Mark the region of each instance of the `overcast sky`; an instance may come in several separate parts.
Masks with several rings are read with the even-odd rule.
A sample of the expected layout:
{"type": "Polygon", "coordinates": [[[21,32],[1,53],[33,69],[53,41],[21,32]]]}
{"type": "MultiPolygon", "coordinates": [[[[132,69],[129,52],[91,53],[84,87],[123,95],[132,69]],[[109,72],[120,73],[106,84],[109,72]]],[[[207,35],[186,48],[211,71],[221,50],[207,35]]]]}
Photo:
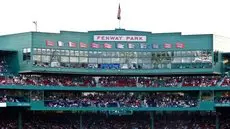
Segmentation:
{"type": "Polygon", "coordinates": [[[0,35],[5,34],[33,31],[35,30],[34,24],[31,22],[35,20],[38,22],[38,30],[42,32],[53,32],[57,33],[61,30],[76,31],[105,30],[110,30],[118,27],[117,13],[119,1],[121,5],[121,27],[128,30],[150,31],[155,33],[170,32],[181,32],[187,34],[212,33],[225,36],[230,37],[230,0],[0,0],[0,35]]]}

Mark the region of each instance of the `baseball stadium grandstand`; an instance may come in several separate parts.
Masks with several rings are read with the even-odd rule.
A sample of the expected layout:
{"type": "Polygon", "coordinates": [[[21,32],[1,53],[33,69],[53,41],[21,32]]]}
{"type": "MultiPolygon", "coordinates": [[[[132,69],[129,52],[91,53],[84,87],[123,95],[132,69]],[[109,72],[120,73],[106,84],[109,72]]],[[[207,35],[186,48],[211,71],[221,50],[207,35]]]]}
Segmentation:
{"type": "Polygon", "coordinates": [[[230,39],[225,37],[211,34],[184,35],[180,33],[157,33],[120,29],[108,30],[81,32],[62,31],[58,33],[30,32],[0,36],[0,129],[230,129],[230,44],[230,39]]]}

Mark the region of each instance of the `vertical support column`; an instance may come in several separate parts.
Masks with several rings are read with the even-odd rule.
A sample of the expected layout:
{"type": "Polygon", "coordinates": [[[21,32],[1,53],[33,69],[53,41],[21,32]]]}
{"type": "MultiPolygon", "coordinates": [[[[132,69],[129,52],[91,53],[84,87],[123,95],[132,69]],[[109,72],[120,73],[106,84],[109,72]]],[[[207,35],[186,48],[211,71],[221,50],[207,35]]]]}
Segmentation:
{"type": "Polygon", "coordinates": [[[154,129],[154,111],[151,111],[150,114],[150,129],[154,129]]]}
{"type": "Polygon", "coordinates": [[[80,129],[83,129],[82,124],[82,113],[80,113],[80,123],[79,121],[80,125],[80,129]]]}
{"type": "Polygon", "coordinates": [[[22,129],[22,115],[20,110],[18,113],[18,129],[22,129]]]}
{"type": "Polygon", "coordinates": [[[219,120],[219,114],[220,113],[216,112],[216,129],[219,129],[220,125],[219,120]]]}

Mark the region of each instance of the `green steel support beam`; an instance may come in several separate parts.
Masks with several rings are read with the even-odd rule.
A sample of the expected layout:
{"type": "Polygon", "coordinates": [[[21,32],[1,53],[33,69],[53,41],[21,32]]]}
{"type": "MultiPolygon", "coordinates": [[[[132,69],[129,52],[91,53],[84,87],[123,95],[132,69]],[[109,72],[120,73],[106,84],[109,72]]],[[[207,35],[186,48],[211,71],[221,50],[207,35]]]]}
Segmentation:
{"type": "Polygon", "coordinates": [[[80,129],[83,129],[82,123],[83,125],[82,120],[82,113],[80,113],[80,129]]]}
{"type": "Polygon", "coordinates": [[[18,129],[22,129],[22,116],[21,111],[19,111],[18,116],[18,129]]]}
{"type": "Polygon", "coordinates": [[[154,112],[150,112],[150,129],[154,129],[154,112]]]}
{"type": "Polygon", "coordinates": [[[219,114],[220,113],[216,112],[216,129],[219,129],[220,125],[219,120],[219,114]]]}

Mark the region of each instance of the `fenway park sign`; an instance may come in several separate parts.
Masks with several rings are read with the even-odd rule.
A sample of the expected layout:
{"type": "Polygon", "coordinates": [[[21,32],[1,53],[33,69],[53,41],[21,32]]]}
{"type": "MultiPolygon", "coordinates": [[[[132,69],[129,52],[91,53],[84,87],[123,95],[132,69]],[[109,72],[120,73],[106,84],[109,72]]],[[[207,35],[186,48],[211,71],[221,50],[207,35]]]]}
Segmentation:
{"type": "Polygon", "coordinates": [[[137,36],[133,35],[135,36],[129,35],[94,35],[94,41],[127,41],[136,42],[134,41],[141,42],[146,42],[146,36],[137,36]]]}

